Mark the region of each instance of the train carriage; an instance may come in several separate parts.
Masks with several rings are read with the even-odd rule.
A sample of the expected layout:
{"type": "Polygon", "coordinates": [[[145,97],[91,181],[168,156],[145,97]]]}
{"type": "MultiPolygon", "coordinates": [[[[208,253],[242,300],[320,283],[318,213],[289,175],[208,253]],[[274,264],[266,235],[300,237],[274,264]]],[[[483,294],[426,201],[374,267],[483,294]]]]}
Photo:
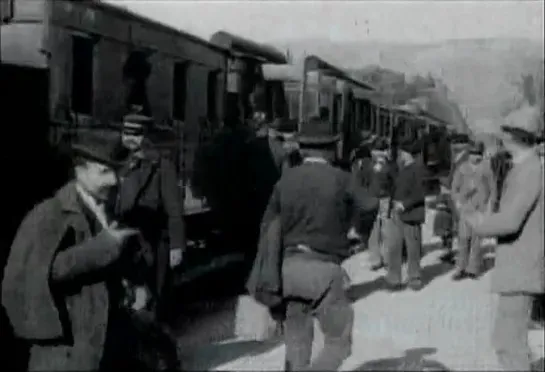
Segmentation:
{"type": "MultiPolygon", "coordinates": [[[[3,146],[2,157],[13,180],[6,191],[14,203],[6,207],[13,224],[3,229],[2,243],[8,247],[21,218],[37,202],[48,196],[68,178],[69,162],[63,163],[58,151],[62,139],[76,127],[96,128],[118,120],[129,106],[139,105],[145,113],[153,116],[159,125],[167,126],[177,133],[175,153],[184,197],[189,248],[178,281],[185,282],[216,268],[224,259],[217,246],[204,244],[216,230],[209,217],[209,209],[202,199],[193,195],[191,188],[195,154],[206,136],[203,132],[215,133],[229,116],[229,84],[232,78],[242,87],[253,87],[261,76],[260,65],[265,62],[286,62],[281,52],[263,52],[268,49],[248,40],[243,53],[240,44],[221,46],[138,15],[117,6],[97,1],[81,1],[11,0],[2,2],[1,47],[1,85],[4,92],[2,111],[5,137],[25,146],[17,154],[3,146]],[[35,183],[38,176],[41,187],[29,191],[27,186],[35,183]],[[36,175],[36,170],[47,170],[47,176],[36,175]]],[[[235,90],[233,96],[240,102],[245,102],[245,91],[235,90]]]]}

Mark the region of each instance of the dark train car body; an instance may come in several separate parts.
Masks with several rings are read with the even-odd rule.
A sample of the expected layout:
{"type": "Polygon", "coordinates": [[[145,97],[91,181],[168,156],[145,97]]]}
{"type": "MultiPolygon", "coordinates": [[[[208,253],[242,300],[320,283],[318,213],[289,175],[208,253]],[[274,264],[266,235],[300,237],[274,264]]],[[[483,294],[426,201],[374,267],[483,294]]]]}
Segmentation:
{"type": "Polygon", "coordinates": [[[202,198],[193,194],[191,187],[197,149],[233,115],[225,108],[232,107],[230,99],[238,103],[245,115],[248,93],[262,77],[260,66],[263,62],[286,62],[281,53],[247,40],[222,46],[174,29],[116,6],[96,1],[7,0],[2,2],[1,51],[2,120],[5,137],[16,143],[17,147],[2,147],[2,160],[8,167],[7,172],[13,180],[5,191],[13,202],[5,209],[13,223],[2,230],[2,249],[7,251],[20,220],[33,205],[50,195],[69,178],[70,164],[58,149],[74,128],[97,127],[117,122],[129,106],[138,105],[160,125],[170,127],[177,135],[175,149],[171,152],[177,164],[184,199],[188,238],[188,248],[185,259],[174,280],[182,284],[238,260],[237,247],[221,247],[216,244],[207,244],[210,240],[221,241],[209,213],[210,209],[202,198]]]}

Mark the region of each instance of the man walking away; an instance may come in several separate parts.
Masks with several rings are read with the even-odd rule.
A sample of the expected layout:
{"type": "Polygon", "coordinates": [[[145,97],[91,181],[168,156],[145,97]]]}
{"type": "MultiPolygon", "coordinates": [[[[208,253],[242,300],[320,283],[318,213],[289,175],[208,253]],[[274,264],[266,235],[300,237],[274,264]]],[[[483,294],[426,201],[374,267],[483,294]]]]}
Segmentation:
{"type": "Polygon", "coordinates": [[[285,331],[286,353],[286,370],[336,370],[351,353],[352,340],[353,310],[345,292],[348,279],[340,264],[350,255],[350,245],[347,234],[352,218],[358,207],[364,210],[371,210],[377,206],[376,200],[352,190],[353,184],[348,173],[332,166],[338,137],[321,134],[300,133],[297,138],[305,157],[302,165],[287,170],[274,188],[263,222],[267,224],[276,216],[280,216],[284,256],[282,268],[282,285],[286,308],[285,331]],[[311,365],[311,357],[314,326],[313,318],[317,319],[324,334],[324,347],[311,365]]]}
{"type": "MultiPolygon", "coordinates": [[[[457,214],[476,211],[483,212],[492,207],[493,193],[495,187],[492,173],[483,159],[484,147],[483,143],[471,144],[467,161],[460,165],[454,174],[451,190],[451,196],[455,206],[457,214]]],[[[456,261],[456,270],[452,278],[457,281],[467,278],[476,279],[480,275],[482,263],[482,251],[480,246],[481,240],[464,221],[460,221],[458,231],[458,255],[456,261]]]]}
{"type": "Polygon", "coordinates": [[[499,294],[496,319],[492,337],[494,346],[501,365],[507,371],[531,371],[530,352],[528,341],[528,332],[533,296],[544,293],[545,266],[543,245],[544,237],[544,199],[543,182],[544,170],[534,146],[542,113],[538,108],[525,103],[521,107],[510,113],[501,128],[504,135],[504,144],[506,149],[512,155],[512,169],[507,173],[500,202],[499,211],[491,214],[477,213],[465,215],[465,220],[475,233],[483,237],[497,237],[496,257],[491,282],[493,291],[499,294]]]}
{"type": "Polygon", "coordinates": [[[417,142],[412,141],[403,143],[400,147],[400,152],[398,161],[400,168],[394,180],[393,204],[393,210],[386,222],[387,271],[386,280],[392,290],[402,289],[401,273],[403,244],[405,244],[407,250],[408,278],[408,286],[414,290],[420,290],[422,285],[420,261],[422,249],[422,225],[425,220],[425,195],[422,163],[415,160],[415,156],[421,153],[421,145],[417,142]]]}

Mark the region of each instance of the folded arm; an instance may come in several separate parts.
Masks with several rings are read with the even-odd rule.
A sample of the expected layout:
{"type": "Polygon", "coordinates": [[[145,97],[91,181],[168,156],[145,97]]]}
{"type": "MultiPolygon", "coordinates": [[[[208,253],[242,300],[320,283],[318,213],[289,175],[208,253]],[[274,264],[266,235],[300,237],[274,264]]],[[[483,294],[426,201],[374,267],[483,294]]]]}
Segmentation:
{"type": "MultiPolygon", "coordinates": [[[[121,251],[119,242],[104,230],[104,231],[80,244],[74,245],[62,250],[54,256],[51,272],[51,279],[56,282],[63,282],[72,280],[81,275],[106,268],[119,258],[121,251]]],[[[72,229],[64,238],[61,244],[65,244],[74,238],[69,235],[74,233],[72,229]]]]}
{"type": "Polygon", "coordinates": [[[424,182],[423,178],[420,173],[419,174],[416,170],[413,174],[412,181],[410,187],[410,193],[409,197],[404,200],[403,201],[404,210],[408,210],[425,205],[425,193],[424,182]]]}
{"type": "Polygon", "coordinates": [[[542,173],[530,167],[526,167],[518,176],[510,180],[513,183],[507,188],[505,193],[502,197],[503,202],[500,211],[487,216],[474,226],[475,232],[483,236],[501,236],[513,234],[519,231],[525,220],[538,199],[542,191],[541,179],[542,173]]]}

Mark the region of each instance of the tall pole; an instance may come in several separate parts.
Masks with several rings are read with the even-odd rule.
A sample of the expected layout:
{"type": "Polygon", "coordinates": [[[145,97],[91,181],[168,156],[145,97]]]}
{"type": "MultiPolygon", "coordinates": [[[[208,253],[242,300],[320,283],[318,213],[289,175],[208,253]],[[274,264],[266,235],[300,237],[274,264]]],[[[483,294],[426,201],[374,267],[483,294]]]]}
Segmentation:
{"type": "Polygon", "coordinates": [[[307,63],[306,52],[305,54],[303,65],[303,71],[302,82],[300,86],[299,106],[299,110],[298,117],[299,117],[298,124],[298,131],[301,132],[302,128],[303,122],[306,121],[304,109],[306,99],[307,77],[307,63]]]}

